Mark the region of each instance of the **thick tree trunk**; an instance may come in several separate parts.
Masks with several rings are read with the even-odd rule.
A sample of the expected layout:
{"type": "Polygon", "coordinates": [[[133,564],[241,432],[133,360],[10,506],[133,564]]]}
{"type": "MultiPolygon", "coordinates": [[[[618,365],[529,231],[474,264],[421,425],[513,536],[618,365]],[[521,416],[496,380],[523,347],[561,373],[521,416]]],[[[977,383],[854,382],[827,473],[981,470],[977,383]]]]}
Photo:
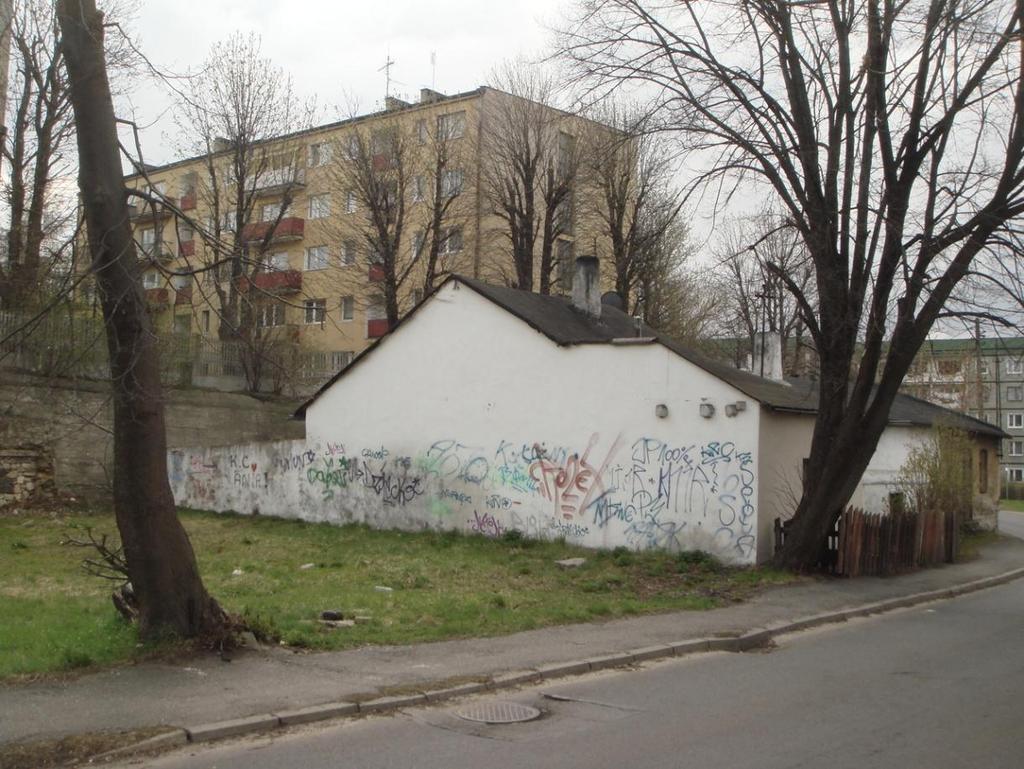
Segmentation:
{"type": "Polygon", "coordinates": [[[167,476],[165,430],[157,351],[146,311],[121,172],[113,107],[105,68],[102,17],[93,0],[59,0],[58,13],[76,123],[79,154],[79,185],[85,214],[90,249],[105,320],[110,361],[114,411],[114,506],[131,580],[140,607],[140,634],[150,638],[168,633],[188,637],[222,629],[225,615],[203,586],[189,538],[177,518],[167,476]]]}

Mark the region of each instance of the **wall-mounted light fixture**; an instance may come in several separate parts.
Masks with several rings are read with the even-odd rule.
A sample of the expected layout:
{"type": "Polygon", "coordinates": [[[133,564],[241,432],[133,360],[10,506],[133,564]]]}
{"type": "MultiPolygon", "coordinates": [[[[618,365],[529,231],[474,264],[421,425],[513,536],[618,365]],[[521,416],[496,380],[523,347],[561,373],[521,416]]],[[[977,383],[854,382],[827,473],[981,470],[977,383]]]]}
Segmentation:
{"type": "Polygon", "coordinates": [[[661,419],[667,418],[669,412],[668,408],[666,404],[657,404],[655,408],[655,416],[661,419]]]}
{"type": "Polygon", "coordinates": [[[715,412],[715,408],[713,404],[704,402],[699,405],[699,412],[702,417],[706,419],[712,418],[715,412]]]}
{"type": "Polygon", "coordinates": [[[735,417],[738,413],[746,410],[746,401],[741,400],[734,403],[726,404],[724,408],[725,414],[728,417],[735,417]]]}

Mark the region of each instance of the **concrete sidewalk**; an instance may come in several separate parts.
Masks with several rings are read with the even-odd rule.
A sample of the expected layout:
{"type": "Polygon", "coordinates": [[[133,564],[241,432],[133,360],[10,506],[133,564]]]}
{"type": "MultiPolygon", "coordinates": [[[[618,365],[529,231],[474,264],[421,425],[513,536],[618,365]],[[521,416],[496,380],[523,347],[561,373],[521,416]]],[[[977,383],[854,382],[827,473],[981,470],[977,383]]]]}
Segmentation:
{"type": "Polygon", "coordinates": [[[979,559],[893,578],[821,579],[770,589],[746,603],[704,612],[693,611],[549,628],[500,637],[471,639],[398,647],[371,647],[332,653],[295,653],[277,648],[241,653],[228,663],[213,655],[181,664],[149,663],[88,675],[68,682],[0,686],[0,743],[111,729],[126,729],[162,725],[185,727],[351,699],[366,699],[399,687],[411,690],[462,677],[488,677],[651,646],[714,636],[736,636],[755,629],[815,615],[935,590],[941,590],[1024,567],[1024,542],[1007,537],[983,548],[979,559]]]}

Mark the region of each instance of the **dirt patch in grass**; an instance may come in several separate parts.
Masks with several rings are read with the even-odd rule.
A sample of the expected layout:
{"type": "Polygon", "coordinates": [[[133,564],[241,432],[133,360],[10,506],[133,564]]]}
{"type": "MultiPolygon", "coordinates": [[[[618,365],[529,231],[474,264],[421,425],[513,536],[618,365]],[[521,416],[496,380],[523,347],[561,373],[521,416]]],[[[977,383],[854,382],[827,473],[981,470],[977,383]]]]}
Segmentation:
{"type": "MultiPolygon", "coordinates": [[[[767,569],[727,569],[704,554],[587,550],[560,542],[540,542],[518,538],[496,539],[445,532],[412,533],[244,516],[182,512],[181,517],[193,543],[207,587],[228,610],[242,615],[261,636],[297,650],[336,650],[370,644],[402,644],[467,637],[500,635],[552,625],[683,609],[702,610],[745,599],[768,585],[795,579],[767,569]],[[323,610],[339,611],[344,618],[361,618],[355,626],[331,628],[317,621],[323,610]],[[576,557],[587,559],[581,568],[562,570],[554,561],[576,557]]],[[[60,546],[63,534],[75,527],[90,526],[98,533],[117,534],[110,514],[59,513],[0,520],[0,617],[0,680],[46,674],[69,675],[181,651],[180,647],[139,645],[134,629],[120,620],[110,602],[108,584],[81,573],[82,550],[60,546]]]]}
{"type": "Polygon", "coordinates": [[[174,730],[161,726],[124,731],[106,731],[76,735],[60,738],[1,744],[0,749],[0,769],[49,769],[53,767],[74,766],[88,762],[95,763],[92,759],[119,748],[133,745],[141,741],[174,730]]]}

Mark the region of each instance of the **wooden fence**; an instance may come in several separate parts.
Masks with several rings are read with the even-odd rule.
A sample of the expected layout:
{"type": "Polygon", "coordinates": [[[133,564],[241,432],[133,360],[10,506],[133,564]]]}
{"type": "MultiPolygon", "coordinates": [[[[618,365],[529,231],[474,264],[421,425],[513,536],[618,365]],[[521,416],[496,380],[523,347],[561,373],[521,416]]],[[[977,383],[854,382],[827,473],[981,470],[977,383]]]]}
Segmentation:
{"type": "MultiPolygon", "coordinates": [[[[857,508],[848,508],[839,518],[827,539],[819,565],[820,570],[839,576],[887,576],[941,563],[954,561],[958,544],[959,530],[956,513],[869,513],[857,508]]],[[[789,521],[775,520],[776,548],[781,548],[786,538],[789,521]]]]}

